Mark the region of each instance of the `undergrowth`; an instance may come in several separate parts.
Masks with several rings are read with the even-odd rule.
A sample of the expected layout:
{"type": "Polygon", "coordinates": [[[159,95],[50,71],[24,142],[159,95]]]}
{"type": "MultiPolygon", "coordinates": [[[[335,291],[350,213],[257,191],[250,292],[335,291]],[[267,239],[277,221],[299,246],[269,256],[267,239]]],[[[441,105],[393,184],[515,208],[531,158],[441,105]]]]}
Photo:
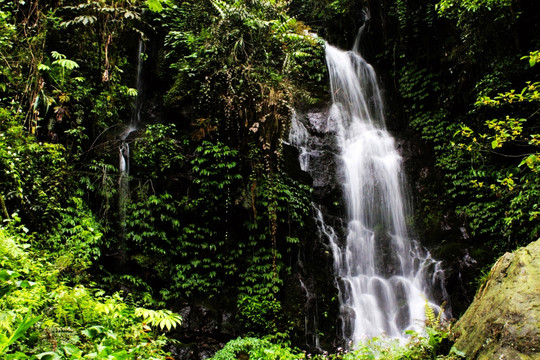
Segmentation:
{"type": "Polygon", "coordinates": [[[374,338],[359,345],[351,350],[337,349],[335,353],[324,352],[320,354],[312,354],[292,348],[285,344],[275,344],[268,340],[250,337],[238,338],[227,343],[225,347],[216,353],[212,360],[234,360],[238,359],[281,360],[311,359],[316,360],[437,360],[458,360],[465,359],[465,354],[452,347],[449,339],[450,329],[441,327],[435,328],[427,326],[424,333],[409,332],[410,339],[404,344],[398,339],[374,338]]]}
{"type": "Polygon", "coordinates": [[[326,351],[319,354],[312,354],[291,347],[285,343],[273,343],[270,338],[257,338],[251,337],[239,338],[229,341],[222,350],[218,351],[211,360],[234,360],[238,359],[247,360],[251,359],[264,360],[291,360],[302,359],[325,360],[445,360],[458,360],[465,359],[465,354],[452,346],[451,324],[441,318],[442,310],[437,316],[426,300],[425,310],[426,314],[426,325],[423,332],[405,331],[409,339],[405,342],[399,339],[390,339],[383,336],[376,337],[354,346],[349,351],[339,347],[333,354],[326,351]]]}
{"type": "MultiPolygon", "coordinates": [[[[91,358],[116,360],[127,359],[171,359],[164,348],[171,341],[164,335],[181,323],[181,316],[168,310],[156,310],[139,307],[131,297],[120,292],[110,294],[94,287],[91,283],[73,282],[74,278],[64,259],[42,250],[38,251],[32,246],[33,238],[15,219],[0,228],[0,359],[45,359],[50,360],[91,358]]],[[[69,244],[65,244],[65,255],[76,256],[69,244]]]]}

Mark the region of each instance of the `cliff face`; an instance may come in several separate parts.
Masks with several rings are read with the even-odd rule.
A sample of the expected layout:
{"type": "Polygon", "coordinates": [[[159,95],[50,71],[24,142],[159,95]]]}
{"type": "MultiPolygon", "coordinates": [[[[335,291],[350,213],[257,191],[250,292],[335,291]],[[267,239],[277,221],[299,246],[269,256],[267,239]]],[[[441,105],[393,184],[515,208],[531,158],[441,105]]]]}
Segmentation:
{"type": "Polygon", "coordinates": [[[535,360],[540,358],[540,239],[512,253],[507,253],[499,259],[492,269],[485,284],[480,288],[473,302],[461,319],[456,324],[455,331],[458,336],[455,347],[467,354],[467,359],[475,360],[504,359],[508,360],[519,359],[535,360]]]}

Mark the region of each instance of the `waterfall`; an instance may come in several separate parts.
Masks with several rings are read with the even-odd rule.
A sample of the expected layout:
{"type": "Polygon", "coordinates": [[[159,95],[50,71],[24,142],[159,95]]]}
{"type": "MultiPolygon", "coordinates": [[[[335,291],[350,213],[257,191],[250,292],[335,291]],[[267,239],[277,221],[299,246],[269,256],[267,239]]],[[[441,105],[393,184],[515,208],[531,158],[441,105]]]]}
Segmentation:
{"type": "MultiPolygon", "coordinates": [[[[325,239],[333,255],[336,286],[339,292],[342,337],[356,344],[374,337],[385,336],[391,338],[404,339],[406,330],[422,331],[425,320],[426,301],[436,312],[441,311],[435,304],[434,294],[446,297],[443,284],[444,274],[439,263],[412,238],[412,231],[407,221],[410,217],[409,203],[402,168],[402,159],[397,149],[394,138],[386,131],[382,98],[374,70],[357,51],[358,45],[351,51],[343,51],[326,43],[326,59],[329,72],[332,102],[326,124],[309,124],[319,132],[324,131],[334,136],[337,146],[336,160],[339,170],[338,178],[342,179],[344,199],[347,211],[345,220],[345,239],[339,238],[330,226],[326,225],[321,210],[315,208],[318,231],[325,239]]],[[[300,164],[304,171],[312,173],[312,163],[318,159],[320,151],[305,125],[293,116],[289,141],[300,149],[300,164]]]]}
{"type": "Polygon", "coordinates": [[[355,51],[345,52],[326,44],[326,59],[329,72],[332,101],[329,120],[335,126],[344,180],[344,191],[347,210],[347,234],[344,246],[332,245],[342,313],[347,316],[343,319],[343,334],[355,343],[382,334],[394,338],[403,337],[406,329],[420,330],[425,320],[425,304],[431,297],[431,273],[438,266],[437,262],[411,238],[410,230],[407,224],[408,207],[404,183],[401,158],[393,138],[385,128],[384,108],[374,69],[355,51]]]}
{"type": "Polygon", "coordinates": [[[136,130],[140,122],[140,117],[142,101],[141,102],[142,88],[142,78],[143,62],[142,57],[144,45],[143,41],[140,39],[138,44],[137,53],[136,86],[137,94],[134,101],[132,114],[129,125],[126,128],[119,136],[120,144],[118,148],[119,154],[119,172],[118,189],[119,195],[118,199],[119,213],[120,235],[121,240],[120,245],[122,260],[125,260],[125,234],[126,210],[129,198],[129,176],[130,154],[130,148],[127,139],[130,134],[136,130]]]}

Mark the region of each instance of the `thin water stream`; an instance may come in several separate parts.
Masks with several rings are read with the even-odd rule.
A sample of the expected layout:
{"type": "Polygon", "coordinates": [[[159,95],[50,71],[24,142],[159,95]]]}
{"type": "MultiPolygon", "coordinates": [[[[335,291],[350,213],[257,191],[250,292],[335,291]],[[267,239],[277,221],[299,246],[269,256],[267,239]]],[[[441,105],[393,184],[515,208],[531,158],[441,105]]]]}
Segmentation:
{"type": "Polygon", "coordinates": [[[119,154],[119,172],[118,189],[119,195],[118,199],[120,232],[121,242],[121,251],[122,261],[125,261],[125,234],[126,210],[129,198],[129,182],[130,160],[130,150],[128,138],[131,133],[137,130],[140,122],[142,101],[141,97],[143,89],[142,79],[143,63],[142,57],[144,45],[143,41],[139,40],[137,51],[136,87],[137,93],[134,102],[133,109],[129,125],[125,129],[119,136],[120,144],[118,148],[119,154]]]}

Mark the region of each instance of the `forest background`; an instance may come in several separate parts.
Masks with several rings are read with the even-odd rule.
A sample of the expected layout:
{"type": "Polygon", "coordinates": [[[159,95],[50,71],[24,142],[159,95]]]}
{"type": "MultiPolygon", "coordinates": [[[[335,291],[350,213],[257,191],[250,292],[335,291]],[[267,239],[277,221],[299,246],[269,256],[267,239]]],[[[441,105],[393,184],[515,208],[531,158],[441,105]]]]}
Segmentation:
{"type": "MultiPolygon", "coordinates": [[[[329,100],[324,54],[324,40],[350,49],[361,25],[366,25],[361,45],[363,56],[374,65],[384,85],[389,129],[400,139],[415,203],[415,223],[419,239],[447,266],[454,316],[458,316],[467,308],[476,288],[498,256],[539,238],[540,223],[539,92],[540,6],[533,0],[305,0],[188,0],[0,1],[0,266],[0,353],[7,359],[166,358],[169,351],[188,358],[180,349],[199,343],[199,354],[210,353],[236,336],[250,336],[231,346],[282,351],[295,358],[288,346],[306,347],[304,329],[306,296],[299,287],[297,277],[309,278],[319,303],[319,335],[326,350],[338,344],[336,293],[331,288],[332,262],[323,244],[317,243],[311,209],[313,194],[310,178],[298,168],[295,150],[285,143],[292,115],[326,107],[329,100]],[[121,171],[120,147],[124,142],[130,146],[129,172],[121,171]]],[[[337,200],[326,204],[329,212],[339,213],[344,205],[337,200]]],[[[435,343],[413,351],[434,353],[445,332],[435,343]]]]}

